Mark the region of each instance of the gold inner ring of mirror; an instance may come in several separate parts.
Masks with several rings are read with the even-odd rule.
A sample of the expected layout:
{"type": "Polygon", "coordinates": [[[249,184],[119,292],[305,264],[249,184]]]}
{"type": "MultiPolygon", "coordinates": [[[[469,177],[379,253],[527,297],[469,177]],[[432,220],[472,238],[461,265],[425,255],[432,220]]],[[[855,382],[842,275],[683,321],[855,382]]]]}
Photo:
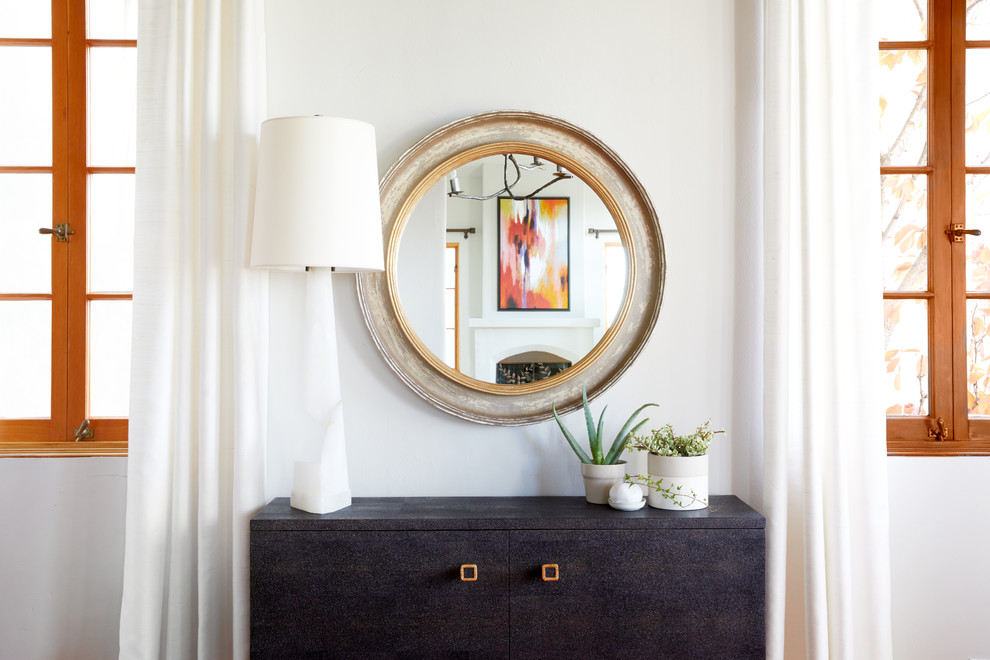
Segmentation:
{"type": "Polygon", "coordinates": [[[386,251],[386,271],[390,301],[394,315],[407,339],[419,355],[435,369],[461,385],[480,391],[504,395],[524,394],[541,391],[578,376],[605,351],[626,319],[629,312],[631,297],[629,293],[635,290],[637,267],[634,251],[630,249],[631,237],[627,221],[618,202],[603,183],[585,166],[565,154],[538,144],[519,142],[497,142],[472,148],[446,159],[424,176],[402,203],[388,240],[386,251]],[[559,374],[533,383],[509,385],[490,383],[467,376],[450,367],[425,346],[405,315],[400,302],[397,277],[398,252],[402,234],[414,208],[426,193],[453,170],[475,160],[507,153],[539,157],[561,166],[576,176],[597,194],[615,221],[627,258],[626,292],[615,320],[597,344],[579,361],[559,374]]]}

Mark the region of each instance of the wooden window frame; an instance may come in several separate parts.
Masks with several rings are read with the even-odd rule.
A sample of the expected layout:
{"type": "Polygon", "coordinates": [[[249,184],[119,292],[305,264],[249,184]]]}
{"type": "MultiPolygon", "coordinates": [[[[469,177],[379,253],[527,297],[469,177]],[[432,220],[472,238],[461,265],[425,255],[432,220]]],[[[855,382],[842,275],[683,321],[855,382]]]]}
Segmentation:
{"type": "Polygon", "coordinates": [[[990,419],[969,418],[967,400],[967,372],[966,312],[967,300],[990,299],[990,292],[966,292],[966,243],[953,243],[944,232],[951,224],[966,224],[966,174],[990,173],[990,168],[965,167],[965,69],[967,48],[990,48],[990,41],[966,41],[966,0],[928,0],[928,35],[925,41],[880,41],[880,50],[926,50],[928,54],[928,164],[920,167],[881,167],[880,174],[928,174],[928,222],[929,286],[926,292],[884,292],[884,300],[927,300],[929,305],[929,414],[925,417],[887,417],[887,455],[945,456],[966,455],[990,455],[990,419]],[[940,418],[949,429],[949,440],[930,437],[940,418]]]}
{"type": "Polygon", "coordinates": [[[74,232],[67,243],[52,241],[52,294],[0,294],[3,300],[50,300],[52,304],[51,417],[42,419],[0,419],[0,456],[118,456],[127,454],[128,419],[89,417],[89,302],[95,300],[130,300],[131,293],[92,293],[88,291],[87,236],[89,175],[101,173],[135,173],[135,167],[102,167],[88,165],[88,131],[87,112],[88,58],[91,48],[110,47],[136,47],[136,40],[88,39],[86,33],[86,0],[51,0],[52,26],[51,39],[0,39],[0,45],[50,47],[52,52],[52,122],[53,150],[51,166],[0,166],[0,172],[51,173],[53,194],[52,223],[68,222],[74,232]],[[94,440],[75,441],[75,428],[88,418],[94,433],[94,440]]]}

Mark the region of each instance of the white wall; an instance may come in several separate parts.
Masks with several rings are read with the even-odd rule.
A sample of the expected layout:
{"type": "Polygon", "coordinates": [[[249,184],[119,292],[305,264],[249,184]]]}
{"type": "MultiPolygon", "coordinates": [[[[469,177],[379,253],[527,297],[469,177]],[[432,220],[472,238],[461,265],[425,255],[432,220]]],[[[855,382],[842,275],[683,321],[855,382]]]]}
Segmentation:
{"type": "MultiPolygon", "coordinates": [[[[650,400],[662,405],[651,417],[690,429],[708,417],[731,432],[713,451],[713,491],[734,492],[755,503],[760,494],[759,463],[752,448],[759,446],[760,408],[749,397],[760,372],[758,253],[752,253],[758,209],[751,193],[737,191],[737,173],[758,170],[759,141],[738,139],[737,127],[758,120],[758,110],[735,111],[740,100],[752,106],[758,99],[759,48],[752,45],[760,3],[628,1],[612,7],[593,0],[507,1],[494,13],[488,5],[447,0],[425,3],[289,0],[268,4],[269,116],[318,113],[359,118],[376,125],[381,173],[404,151],[431,130],[464,116],[495,109],[526,109],[558,116],[590,130],[613,148],[637,174],[657,206],[666,243],[668,271],[664,305],[656,332],[640,359],[595,406],[609,404],[608,426],[614,432],[634,408],[650,400]],[[505,16],[526,16],[518,35],[535,31],[535,38],[506,38],[505,16]],[[736,49],[737,18],[744,29],[742,48],[736,49]],[[738,72],[745,71],[746,88],[737,93],[738,72]]],[[[433,409],[399,382],[376,351],[360,317],[352,276],[334,280],[351,483],[355,495],[490,495],[577,494],[582,492],[576,462],[553,422],[518,428],[491,428],[467,423],[433,409]]],[[[288,494],[292,452],[312,452],[319,436],[300,408],[300,278],[273,274],[271,429],[291,451],[272,450],[270,469],[277,493],[288,494]]]]}
{"type": "Polygon", "coordinates": [[[113,658],[117,656],[124,543],[124,519],[126,484],[126,458],[14,459],[0,459],[0,658],[26,660],[61,658],[113,658]]]}
{"type": "Polygon", "coordinates": [[[990,457],[957,457],[935,458],[898,457],[888,459],[890,503],[894,656],[899,660],[939,660],[951,658],[990,658],[990,457]]]}

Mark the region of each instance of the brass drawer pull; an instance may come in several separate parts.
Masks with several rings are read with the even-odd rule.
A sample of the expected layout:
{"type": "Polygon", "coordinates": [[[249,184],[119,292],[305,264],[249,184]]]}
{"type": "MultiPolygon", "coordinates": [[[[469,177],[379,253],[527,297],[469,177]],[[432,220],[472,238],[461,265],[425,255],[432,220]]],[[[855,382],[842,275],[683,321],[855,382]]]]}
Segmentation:
{"type": "Polygon", "coordinates": [[[541,574],[543,581],[555,581],[559,580],[559,566],[556,564],[543,564],[541,574]]]}
{"type": "Polygon", "coordinates": [[[478,573],[476,564],[462,564],[460,568],[460,577],[461,581],[476,581],[478,573]]]}

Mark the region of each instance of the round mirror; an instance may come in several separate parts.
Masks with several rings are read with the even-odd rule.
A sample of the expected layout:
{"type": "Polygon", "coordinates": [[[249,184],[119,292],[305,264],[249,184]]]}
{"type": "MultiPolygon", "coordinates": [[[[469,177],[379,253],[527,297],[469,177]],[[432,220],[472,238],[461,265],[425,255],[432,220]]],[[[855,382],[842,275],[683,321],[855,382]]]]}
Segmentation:
{"type": "Polygon", "coordinates": [[[557,163],[528,154],[508,153],[476,159],[450,172],[424,194],[407,219],[399,240],[397,279],[400,306],[416,336],[430,352],[459,373],[490,384],[519,385],[550,378],[572,367],[592,351],[613,323],[622,304],[627,272],[624,250],[613,217],[593,189],[557,163]]]}
{"type": "Polygon", "coordinates": [[[358,274],[359,300],[376,344],[393,370],[419,395],[447,413],[488,424],[526,424],[549,418],[553,404],[560,413],[580,407],[583,386],[591,398],[606,390],[628,366],[646,343],[661,305],[665,263],[662,240],[655,212],[641,184],[612,151],[587,132],[561,120],[528,112],[501,111],[470,117],[436,130],[403,155],[384,177],[381,186],[383,225],[387,243],[385,272],[358,274]]]}

